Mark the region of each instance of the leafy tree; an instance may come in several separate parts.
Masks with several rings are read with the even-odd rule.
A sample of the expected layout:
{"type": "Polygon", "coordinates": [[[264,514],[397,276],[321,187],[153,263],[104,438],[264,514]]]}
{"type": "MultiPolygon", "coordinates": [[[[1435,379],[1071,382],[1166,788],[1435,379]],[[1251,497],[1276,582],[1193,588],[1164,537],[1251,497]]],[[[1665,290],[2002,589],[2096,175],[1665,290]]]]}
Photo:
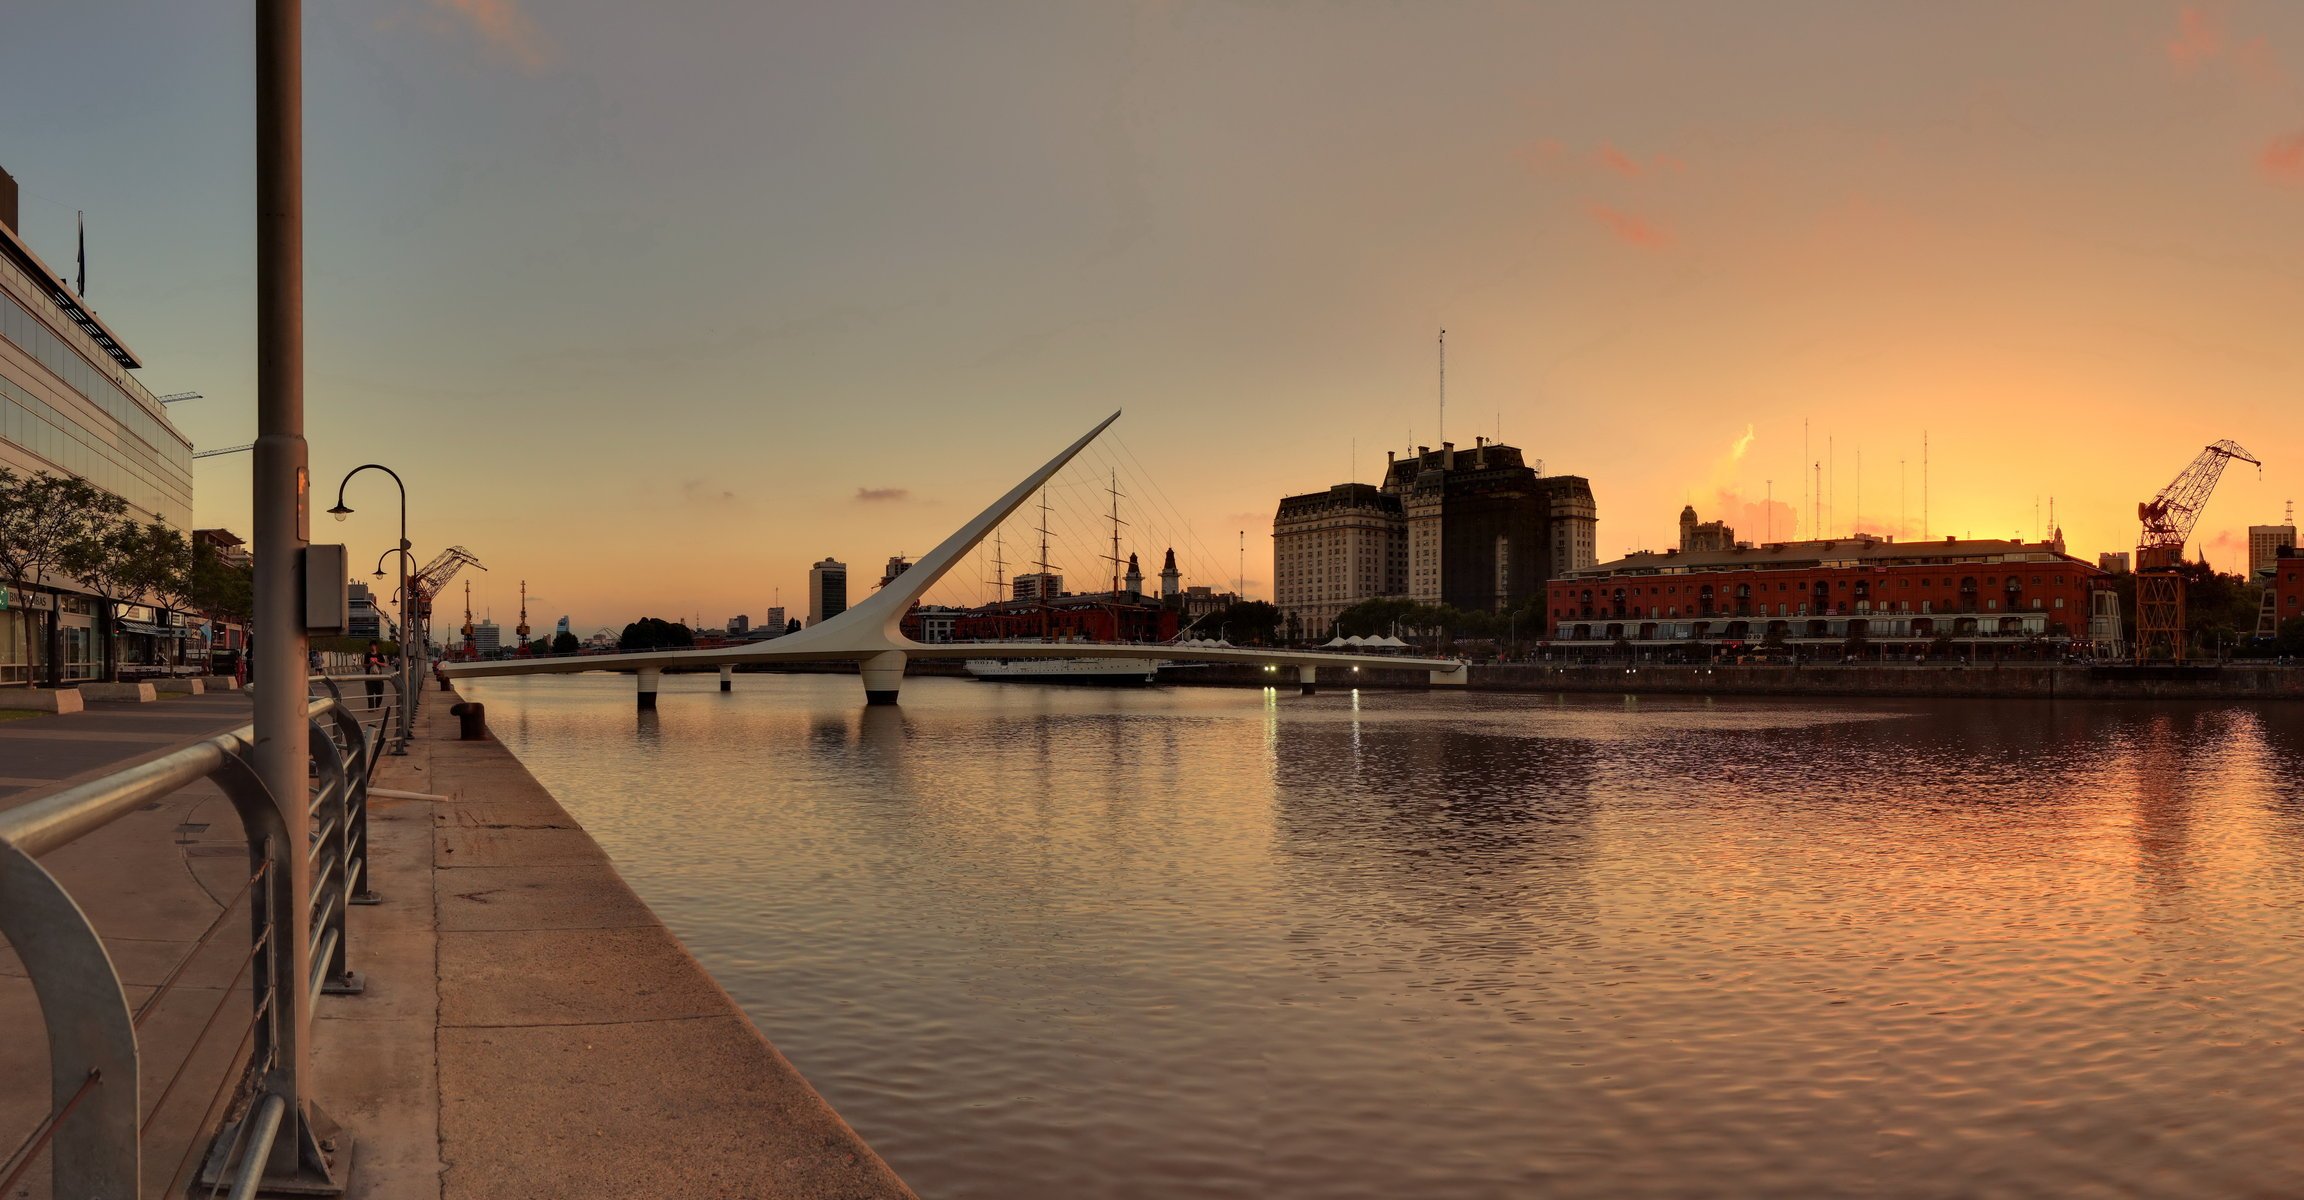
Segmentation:
{"type": "Polygon", "coordinates": [[[236,565],[225,560],[215,546],[196,540],[193,545],[192,574],[192,606],[209,614],[247,621],[253,617],[253,572],[251,563],[236,565]]]}
{"type": "Polygon", "coordinates": [[[581,642],[570,632],[564,630],[555,633],[551,641],[551,652],[557,654],[570,654],[577,653],[581,648],[581,642]]]}
{"type": "Polygon", "coordinates": [[[784,633],[788,634],[800,632],[803,627],[802,622],[797,618],[792,618],[787,621],[784,633]]]}
{"type": "Polygon", "coordinates": [[[145,562],[147,548],[141,526],[125,515],[126,503],[114,494],[97,491],[87,501],[87,519],[81,533],[65,550],[61,567],[101,601],[97,630],[101,648],[103,677],[108,681],[118,681],[118,610],[122,605],[141,599],[150,573],[145,562]]]}
{"type": "MultiPolygon", "coordinates": [[[[91,535],[104,500],[110,497],[84,480],[41,472],[27,478],[0,467],[0,578],[44,588],[52,574],[66,571],[66,558],[91,535]]],[[[45,643],[49,685],[60,685],[62,668],[56,607],[47,608],[45,643]]],[[[18,605],[28,642],[34,637],[32,612],[18,605]]]]}
{"type": "Polygon", "coordinates": [[[619,640],[619,648],[628,651],[689,647],[693,645],[693,632],[683,623],[670,623],[657,618],[649,617],[629,624],[623,630],[619,640]]]}
{"type": "Polygon", "coordinates": [[[2304,657],[2304,616],[2289,618],[2280,625],[2276,642],[2278,653],[2293,657],[2304,657]]]}

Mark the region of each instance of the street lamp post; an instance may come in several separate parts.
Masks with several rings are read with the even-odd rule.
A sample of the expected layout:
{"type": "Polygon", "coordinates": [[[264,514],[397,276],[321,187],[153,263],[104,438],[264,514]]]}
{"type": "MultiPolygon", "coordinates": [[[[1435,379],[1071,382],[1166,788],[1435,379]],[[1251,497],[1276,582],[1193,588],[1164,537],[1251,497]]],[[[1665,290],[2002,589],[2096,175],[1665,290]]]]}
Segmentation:
{"type": "Polygon", "coordinates": [[[400,492],[400,529],[397,549],[401,556],[399,566],[402,602],[401,689],[397,742],[392,753],[403,754],[412,734],[411,708],[415,689],[415,651],[410,647],[409,597],[413,596],[409,584],[409,564],[412,560],[406,526],[406,493],[404,481],[391,469],[380,464],[370,463],[354,468],[340,481],[338,502],[329,511],[340,523],[354,511],[345,502],[345,490],[351,479],[363,471],[372,469],[382,471],[393,479],[400,492]]]}

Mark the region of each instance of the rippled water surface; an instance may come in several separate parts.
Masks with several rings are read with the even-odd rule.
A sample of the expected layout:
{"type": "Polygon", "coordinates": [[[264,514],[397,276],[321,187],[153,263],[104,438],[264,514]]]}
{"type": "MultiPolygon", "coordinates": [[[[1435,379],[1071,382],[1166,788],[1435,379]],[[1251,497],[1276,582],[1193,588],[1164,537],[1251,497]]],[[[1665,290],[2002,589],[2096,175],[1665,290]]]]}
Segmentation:
{"type": "Polygon", "coordinates": [[[925,1197],[2078,1196],[2304,1196],[2304,717],[2296,709],[1908,702],[1797,704],[1366,692],[1303,697],[1211,688],[1115,692],[909,679],[899,709],[865,709],[853,676],[741,676],[728,696],[708,676],[667,677],[660,712],[636,716],[628,677],[482,680],[493,728],[611,852],[629,880],[841,1112],[925,1197]]]}

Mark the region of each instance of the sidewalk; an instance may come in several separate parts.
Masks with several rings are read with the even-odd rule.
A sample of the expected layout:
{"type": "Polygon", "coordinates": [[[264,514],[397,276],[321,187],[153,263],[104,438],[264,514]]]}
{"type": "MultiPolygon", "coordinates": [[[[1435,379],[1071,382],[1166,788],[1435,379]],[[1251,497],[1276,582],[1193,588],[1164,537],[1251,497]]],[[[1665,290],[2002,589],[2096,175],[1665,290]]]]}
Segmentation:
{"type": "Polygon", "coordinates": [[[408,756],[384,760],[376,786],[446,796],[444,802],[372,800],[370,823],[379,906],[354,910],[355,966],[369,978],[366,995],[323,1002],[318,1038],[321,1103],[360,1140],[354,1165],[354,1197],[479,1198],[615,1194],[646,1197],[912,1197],[912,1193],[823,1101],[627,886],[597,844],[497,741],[459,742],[449,694],[431,693],[408,756]]]}
{"type": "MultiPolygon", "coordinates": [[[[315,1100],[353,1138],[350,1198],[433,1200],[613,1194],[639,1197],[908,1198],[913,1194],[771,1045],[619,877],[604,852],[498,742],[457,742],[452,694],[430,693],[408,755],[383,759],[374,786],[446,797],[443,801],[370,799],[370,882],[382,902],[349,910],[348,961],[367,983],[363,995],[322,997],[315,1014],[315,1100]]],[[[202,782],[44,858],[102,932],[134,1005],[142,1005],[226,905],[245,913],[246,848],[234,809],[215,787],[202,782]]],[[[206,1150],[211,1102],[230,1067],[251,1000],[245,981],[233,982],[246,947],[229,917],[225,933],[193,956],[183,977],[142,1028],[143,1104],[153,1118],[143,1143],[143,1195],[167,1196],[186,1153],[206,1150]],[[212,1013],[218,1024],[169,1088],[212,1013]]],[[[0,723],[0,809],[250,720],[245,696],[221,694],[0,723]]],[[[0,944],[0,1071],[0,1140],[10,1146],[46,1112],[48,1072],[37,1005],[19,962],[0,944]]],[[[47,1196],[46,1163],[27,1175],[23,1197],[47,1196]]]]}

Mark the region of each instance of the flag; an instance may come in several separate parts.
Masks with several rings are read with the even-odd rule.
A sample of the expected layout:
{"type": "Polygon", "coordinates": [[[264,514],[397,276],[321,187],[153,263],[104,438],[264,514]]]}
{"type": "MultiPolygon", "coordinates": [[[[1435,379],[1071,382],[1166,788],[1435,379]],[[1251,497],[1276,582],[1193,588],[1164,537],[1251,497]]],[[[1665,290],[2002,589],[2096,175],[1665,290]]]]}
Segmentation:
{"type": "Polygon", "coordinates": [[[76,289],[80,296],[85,297],[86,262],[85,243],[84,212],[76,212],[76,220],[78,227],[78,285],[76,289]]]}

